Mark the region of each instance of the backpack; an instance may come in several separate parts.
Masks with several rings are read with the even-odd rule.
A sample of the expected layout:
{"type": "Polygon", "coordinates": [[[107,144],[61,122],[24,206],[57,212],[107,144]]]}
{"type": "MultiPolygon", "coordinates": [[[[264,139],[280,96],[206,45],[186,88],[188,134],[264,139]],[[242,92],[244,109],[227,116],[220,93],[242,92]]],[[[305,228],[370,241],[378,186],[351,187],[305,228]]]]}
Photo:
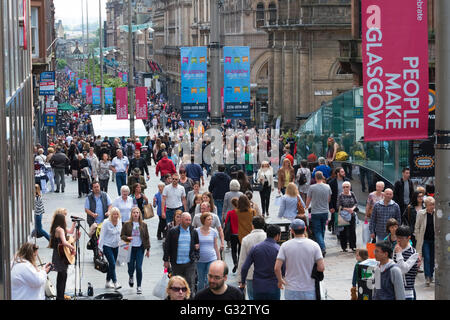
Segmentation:
{"type": "Polygon", "coordinates": [[[300,173],[301,171],[298,181],[299,186],[301,186],[307,183],[307,179],[306,175],[302,170],[300,167],[300,173]]]}
{"type": "Polygon", "coordinates": [[[133,148],[131,144],[128,144],[127,148],[127,152],[125,153],[127,153],[127,157],[132,157],[133,155],[133,148]]]}

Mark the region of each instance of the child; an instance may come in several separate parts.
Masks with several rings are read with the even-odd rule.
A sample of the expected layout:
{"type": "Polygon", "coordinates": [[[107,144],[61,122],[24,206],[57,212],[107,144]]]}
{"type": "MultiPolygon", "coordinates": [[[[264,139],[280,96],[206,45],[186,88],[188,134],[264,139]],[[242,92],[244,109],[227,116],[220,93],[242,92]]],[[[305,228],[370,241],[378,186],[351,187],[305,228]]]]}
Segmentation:
{"type": "Polygon", "coordinates": [[[164,236],[165,238],[164,230],[166,226],[166,219],[162,219],[162,195],[165,185],[165,183],[161,182],[158,185],[158,193],[155,194],[153,201],[153,207],[158,207],[157,210],[157,214],[159,218],[159,222],[157,232],[157,240],[162,240],[164,236]]]}
{"type": "Polygon", "coordinates": [[[359,264],[369,258],[368,251],[367,249],[357,249],[356,252],[356,258],[357,262],[354,268],[352,283],[351,294],[351,300],[357,300],[357,287],[356,289],[359,271],[359,264]]]}

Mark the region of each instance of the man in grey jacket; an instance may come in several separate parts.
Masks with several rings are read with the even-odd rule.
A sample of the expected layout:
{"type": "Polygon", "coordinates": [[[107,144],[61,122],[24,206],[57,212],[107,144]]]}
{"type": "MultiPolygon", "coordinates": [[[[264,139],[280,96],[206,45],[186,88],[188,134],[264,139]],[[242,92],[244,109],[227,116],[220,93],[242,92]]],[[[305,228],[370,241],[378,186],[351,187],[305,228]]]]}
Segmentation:
{"type": "Polygon", "coordinates": [[[65,185],[65,171],[66,167],[69,167],[70,162],[68,158],[62,151],[60,147],[56,147],[56,153],[54,154],[50,160],[50,164],[54,171],[56,188],[56,193],[59,193],[60,191],[64,193],[65,185]]]}
{"type": "Polygon", "coordinates": [[[403,276],[401,270],[392,259],[393,250],[391,244],[387,241],[376,242],[375,255],[375,259],[379,261],[379,265],[375,270],[375,286],[373,300],[405,300],[405,290],[403,280],[403,276]]]}
{"type": "Polygon", "coordinates": [[[377,202],[374,206],[369,227],[371,234],[371,238],[380,241],[384,240],[388,233],[386,227],[387,221],[391,218],[395,218],[401,226],[401,214],[399,206],[393,199],[393,193],[392,189],[387,188],[384,192],[384,200],[377,202]]]}

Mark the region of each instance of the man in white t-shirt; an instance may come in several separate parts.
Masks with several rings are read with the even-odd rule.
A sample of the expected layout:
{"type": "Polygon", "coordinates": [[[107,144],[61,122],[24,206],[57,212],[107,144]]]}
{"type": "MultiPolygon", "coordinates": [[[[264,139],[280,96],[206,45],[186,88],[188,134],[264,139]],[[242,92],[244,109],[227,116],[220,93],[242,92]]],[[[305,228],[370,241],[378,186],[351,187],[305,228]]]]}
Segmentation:
{"type": "Polygon", "coordinates": [[[179,179],[179,175],[176,173],[172,175],[172,184],[167,185],[164,189],[162,195],[162,218],[166,220],[167,224],[173,221],[174,214],[176,210],[182,210],[182,212],[184,207],[184,212],[188,212],[187,206],[185,188],[178,184],[179,179]]]}
{"type": "Polygon", "coordinates": [[[315,263],[317,263],[317,272],[323,272],[325,268],[324,261],[320,247],[316,242],[306,238],[305,233],[305,223],[299,219],[294,219],[290,226],[290,230],[294,238],[282,244],[278,254],[275,266],[275,271],[278,281],[278,286],[281,290],[285,284],[285,300],[316,300],[315,281],[311,276],[315,263]],[[285,279],[282,276],[282,266],[284,262],[286,269],[285,279]]]}

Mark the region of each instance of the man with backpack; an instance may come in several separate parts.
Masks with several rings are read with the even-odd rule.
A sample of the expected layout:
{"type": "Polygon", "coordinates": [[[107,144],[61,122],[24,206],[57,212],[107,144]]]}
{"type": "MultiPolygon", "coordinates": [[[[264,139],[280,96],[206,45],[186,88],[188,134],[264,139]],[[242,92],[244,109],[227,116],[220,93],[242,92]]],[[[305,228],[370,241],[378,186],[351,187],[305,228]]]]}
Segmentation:
{"type": "Polygon", "coordinates": [[[131,139],[132,138],[128,138],[127,141],[127,142],[124,147],[125,154],[129,160],[133,159],[134,157],[134,152],[136,148],[131,139]]]}
{"type": "Polygon", "coordinates": [[[308,164],[307,160],[303,160],[299,163],[301,167],[297,170],[296,180],[299,192],[304,202],[306,202],[307,194],[308,193],[311,181],[311,172],[309,168],[308,169],[308,164]]]}

